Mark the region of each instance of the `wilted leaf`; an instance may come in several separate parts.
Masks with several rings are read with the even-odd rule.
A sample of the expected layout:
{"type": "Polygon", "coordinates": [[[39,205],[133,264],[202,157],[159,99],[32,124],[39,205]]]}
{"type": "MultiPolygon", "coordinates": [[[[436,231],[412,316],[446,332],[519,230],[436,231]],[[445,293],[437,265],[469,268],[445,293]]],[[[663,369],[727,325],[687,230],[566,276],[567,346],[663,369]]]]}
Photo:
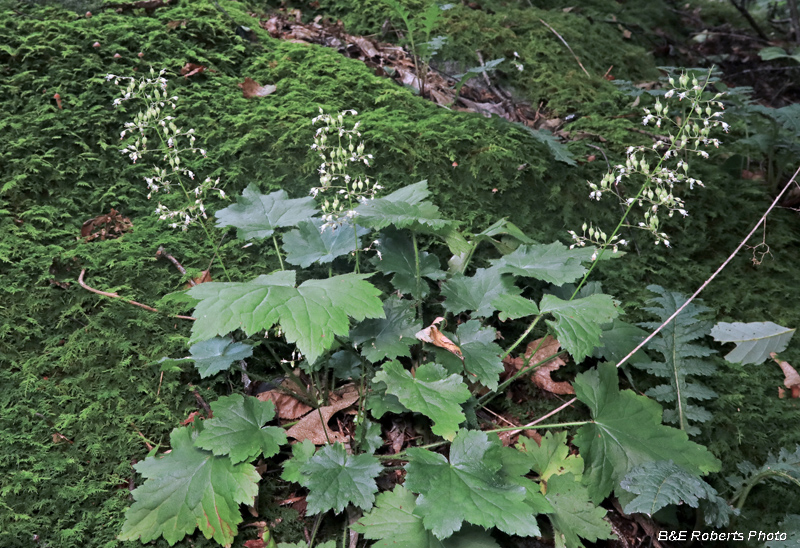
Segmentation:
{"type": "MultiPolygon", "coordinates": [[[[270,391],[259,393],[256,397],[262,401],[272,401],[280,418],[286,420],[294,420],[307,414],[312,408],[284,391],[278,390],[268,390],[270,391]]],[[[286,389],[291,390],[294,384],[287,379],[282,382],[281,386],[286,389]]]]}
{"type": "Polygon", "coordinates": [[[770,355],[775,362],[780,366],[785,376],[784,385],[791,390],[792,399],[800,397],[800,375],[788,362],[779,360],[776,353],[772,352],[770,355]]]}
{"type": "Polygon", "coordinates": [[[201,65],[187,62],[180,70],[180,74],[186,79],[196,74],[203,73],[208,67],[201,65]]]}
{"type": "Polygon", "coordinates": [[[328,422],[334,414],[351,406],[359,399],[358,391],[354,385],[349,385],[330,396],[331,404],[311,411],[296,424],[287,430],[286,435],[299,441],[308,439],[317,446],[335,442],[346,442],[347,438],[343,433],[332,431],[328,426],[328,422]]]}
{"type": "Polygon", "coordinates": [[[456,356],[463,361],[463,355],[460,348],[438,330],[437,325],[445,318],[437,317],[430,326],[417,332],[415,335],[416,339],[432,344],[438,347],[443,348],[456,356]]]}
{"type": "Polygon", "coordinates": [[[264,97],[269,95],[276,91],[276,85],[266,85],[262,86],[247,76],[244,82],[237,84],[242,90],[244,98],[264,97]]]}

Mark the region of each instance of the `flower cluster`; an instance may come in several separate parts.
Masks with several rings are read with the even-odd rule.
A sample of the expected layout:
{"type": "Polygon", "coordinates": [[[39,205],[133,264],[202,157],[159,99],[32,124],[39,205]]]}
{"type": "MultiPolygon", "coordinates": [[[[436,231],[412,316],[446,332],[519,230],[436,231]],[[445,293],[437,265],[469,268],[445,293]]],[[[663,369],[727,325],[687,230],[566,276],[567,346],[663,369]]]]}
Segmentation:
{"type": "Polygon", "coordinates": [[[310,193],[315,197],[330,191],[333,196],[321,198],[324,222],[322,231],[329,227],[336,228],[356,215],[355,206],[373,198],[382,187],[361,174],[354,168],[362,163],[368,167],[373,156],[369,154],[364,154],[364,142],[354,143],[362,135],[358,130],[361,122],[356,122],[351,129],[345,120],[345,115],[357,116],[356,110],[346,110],[334,115],[326,114],[320,107],[320,115],[312,119],[312,124],[322,123],[321,127],[317,128],[311,149],[317,152],[322,161],[318,170],[320,177],[320,186],[313,188],[310,193]]]}
{"type": "Polygon", "coordinates": [[[225,193],[218,187],[219,179],[213,181],[208,177],[192,190],[188,189],[179,178],[183,175],[194,181],[196,174],[181,162],[183,153],[192,153],[206,157],[206,151],[195,146],[196,136],[194,129],[185,130],[175,124],[173,116],[165,114],[176,108],[177,96],[170,96],[167,92],[167,82],[164,69],[157,74],[151,67],[150,77],[132,78],[110,74],[105,78],[119,86],[127,81],[121,97],[114,100],[115,107],[133,99],[143,100],[146,106],[145,110],[138,112],[132,122],[126,122],[120,137],[121,141],[127,138],[127,146],[120,151],[134,162],[148,154],[148,135],[152,138],[154,133],[160,146],[162,165],[153,165],[153,177],[144,177],[149,191],[148,200],[155,193],[162,191],[169,193],[173,183],[177,182],[189,202],[182,209],[172,210],[159,202],[156,212],[161,220],[171,220],[170,227],[186,230],[192,222],[207,218],[203,199],[209,191],[214,190],[224,199],[225,193]]]}
{"type": "MultiPolygon", "coordinates": [[[[708,81],[701,85],[696,78],[684,74],[679,77],[677,85],[674,78],[669,79],[671,89],[664,94],[665,101],[675,97],[681,102],[685,99],[688,105],[682,113],[675,113],[657,97],[653,110],[645,107],[644,126],[652,124],[659,128],[667,128],[667,137],[656,136],[657,141],[651,146],[628,147],[625,164],[615,166],[598,184],[589,182],[590,199],[600,200],[603,194],[610,193],[615,195],[626,209],[626,217],[633,207],[637,206],[643,210],[641,220],[633,224],[623,222],[620,226],[645,230],[653,235],[656,244],[662,243],[669,248],[668,235],[660,229],[659,212],[666,210],[669,218],[677,213],[684,217],[688,215],[685,203],[676,192],[687,187],[691,190],[695,185],[703,186],[702,181],[688,176],[689,163],[685,159],[692,154],[705,158],[710,157],[702,147],[712,145],[719,148],[720,140],[710,137],[711,130],[720,126],[726,133],[730,126],[720,119],[724,106],[718,99],[723,95],[719,92],[710,98],[703,98],[708,81]],[[643,182],[635,194],[628,193],[623,182],[632,179],[643,182]]],[[[614,251],[627,242],[619,239],[616,229],[610,238],[601,230],[584,224],[582,235],[569,231],[575,246],[584,246],[588,243],[605,246],[612,245],[614,251]]]]}

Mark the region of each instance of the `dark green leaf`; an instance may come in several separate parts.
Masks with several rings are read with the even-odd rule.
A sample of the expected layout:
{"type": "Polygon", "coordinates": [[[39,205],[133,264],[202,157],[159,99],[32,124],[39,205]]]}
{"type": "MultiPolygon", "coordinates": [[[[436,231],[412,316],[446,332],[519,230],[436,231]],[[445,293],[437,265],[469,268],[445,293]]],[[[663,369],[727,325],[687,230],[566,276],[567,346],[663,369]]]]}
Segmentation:
{"type": "Polygon", "coordinates": [[[539,310],[535,302],[524,298],[518,295],[500,295],[492,301],[491,305],[500,311],[499,318],[502,322],[508,319],[517,319],[528,316],[538,314],[539,310]]]}
{"type": "MultiPolygon", "coordinates": [[[[393,286],[403,294],[409,294],[416,298],[424,298],[429,292],[428,281],[422,280],[420,284],[421,295],[417,293],[416,278],[416,264],[414,248],[411,239],[401,232],[394,230],[386,230],[380,235],[378,249],[381,253],[380,257],[375,257],[371,261],[377,270],[385,274],[394,274],[391,281],[393,286]]],[[[420,270],[420,277],[432,280],[442,280],[446,274],[440,268],[440,264],[437,257],[421,250],[419,254],[420,270]]]]}
{"type": "Polygon", "coordinates": [[[195,366],[200,374],[201,378],[205,378],[229,368],[232,363],[252,356],[252,347],[246,344],[232,341],[230,337],[213,337],[213,338],[199,342],[190,347],[190,358],[195,362],[195,366]]]}
{"type": "Polygon", "coordinates": [[[597,294],[587,297],[570,301],[564,301],[551,295],[545,295],[542,299],[540,306],[541,314],[550,313],[555,317],[557,321],[547,321],[548,325],[554,329],[557,339],[561,344],[572,356],[576,363],[580,363],[583,359],[592,354],[595,347],[599,345],[602,330],[600,326],[609,322],[617,316],[618,312],[611,297],[604,294],[597,294]]]}
{"type": "Polygon", "coordinates": [[[348,455],[341,442],[321,447],[300,469],[300,484],[309,489],[307,513],[315,514],[334,509],[337,513],[342,512],[349,503],[368,511],[372,506],[378,489],[375,479],[383,469],[377,458],[368,454],[348,455]]]}
{"type": "Polygon", "coordinates": [[[211,451],[216,455],[229,455],[234,464],[244,461],[249,461],[261,455],[267,458],[276,454],[281,446],[287,442],[285,429],[278,427],[261,428],[275,416],[274,404],[270,401],[261,401],[257,398],[236,394],[218,399],[210,405],[215,417],[204,421],[204,428],[195,441],[195,446],[211,451]]]}
{"type": "Polygon", "coordinates": [[[555,475],[551,477],[547,484],[546,498],[554,508],[553,512],[548,515],[553,526],[556,547],[577,548],[584,547],[579,536],[591,542],[600,540],[616,538],[612,533],[610,524],[603,520],[606,510],[591,503],[586,487],[576,481],[572,474],[568,473],[563,475],[555,475]]]}
{"type": "Polygon", "coordinates": [[[441,365],[428,362],[423,364],[417,369],[415,378],[397,361],[384,364],[382,370],[375,374],[375,380],[387,384],[387,393],[395,395],[404,406],[413,411],[422,413],[434,422],[432,429],[434,434],[450,439],[456,434],[459,424],[466,419],[460,405],[470,398],[469,388],[464,384],[460,375],[449,375],[441,365]]]}
{"type": "Polygon", "coordinates": [[[476,380],[491,390],[497,389],[499,377],[504,369],[500,355],[503,351],[501,347],[494,342],[497,335],[496,329],[482,327],[480,322],[476,320],[470,320],[459,325],[455,335],[450,338],[460,349],[464,358],[463,364],[460,358],[451,353],[444,350],[437,350],[437,360],[445,366],[450,373],[461,372],[465,368],[472,381],[476,380]]]}
{"type": "Polygon", "coordinates": [[[521,245],[513,252],[500,258],[491,261],[500,272],[514,274],[525,277],[531,277],[551,283],[558,286],[574,281],[582,277],[587,272],[580,262],[586,261],[586,250],[580,248],[570,249],[559,242],[548,244],[521,245]]]}
{"type": "MultiPolygon", "coordinates": [[[[646,331],[638,327],[615,318],[612,323],[602,326],[602,333],[600,339],[600,346],[596,348],[594,353],[596,357],[600,357],[614,364],[616,364],[645,339],[648,334],[646,331]]],[[[641,349],[634,354],[630,360],[631,362],[640,361],[649,361],[649,357],[641,349]]]]}
{"type": "Polygon", "coordinates": [[[619,391],[617,369],[611,364],[600,364],[597,368],[577,376],[573,384],[577,398],[590,408],[593,423],[580,427],[573,441],[580,449],[587,467],[585,475],[592,500],[598,503],[604,499],[634,467],[655,460],[671,460],[694,475],[703,475],[720,470],[720,462],[704,447],[688,440],[688,435],[684,432],[661,424],[662,409],[658,403],[646,397],[637,395],[629,390],[619,391]]]}
{"type": "Polygon", "coordinates": [[[472,277],[466,277],[462,275],[456,275],[442,285],[441,293],[446,299],[443,305],[449,313],[458,314],[468,310],[472,311],[474,316],[487,317],[492,315],[497,308],[492,304],[500,295],[519,295],[522,291],[514,285],[512,277],[501,273],[496,267],[488,269],[478,269],[472,277]]]}
{"type": "Polygon", "coordinates": [[[266,195],[261,194],[255,184],[250,184],[238,199],[237,203],[221,210],[216,213],[218,227],[233,226],[237,228],[237,238],[244,240],[256,238],[263,238],[271,236],[276,228],[296,226],[299,222],[308,219],[317,213],[313,198],[309,197],[294,199],[289,199],[287,194],[283,189],[266,195]]]}
{"type": "Polygon", "coordinates": [[[399,356],[410,357],[409,347],[417,343],[415,335],[422,327],[417,319],[413,302],[405,301],[393,296],[386,300],[383,305],[385,318],[369,319],[363,321],[350,331],[350,339],[353,344],[363,345],[362,354],[367,360],[374,363],[387,359],[393,359],[399,356]]]}
{"type": "Polygon", "coordinates": [[[679,505],[685,503],[694,508],[698,508],[699,500],[713,497],[718,494],[712,487],[702,480],[670,461],[650,461],[642,464],[630,470],[620,483],[621,488],[637,495],[633,500],[624,507],[625,514],[642,513],[651,516],[664,507],[672,504],[679,505]]]}
{"type": "Polygon", "coordinates": [[[286,481],[300,483],[302,478],[300,471],[301,467],[307,463],[315,453],[315,446],[311,440],[307,439],[292,445],[292,457],[283,463],[283,471],[280,478],[286,481]]]}

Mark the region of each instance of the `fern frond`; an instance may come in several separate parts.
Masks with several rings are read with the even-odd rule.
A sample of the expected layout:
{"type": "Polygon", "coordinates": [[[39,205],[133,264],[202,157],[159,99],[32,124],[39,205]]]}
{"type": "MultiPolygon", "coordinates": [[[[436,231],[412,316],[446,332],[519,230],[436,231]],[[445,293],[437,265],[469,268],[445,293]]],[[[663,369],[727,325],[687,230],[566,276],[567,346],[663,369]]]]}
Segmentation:
{"type": "MultiPolygon", "coordinates": [[[[647,349],[660,353],[664,361],[637,362],[632,365],[651,374],[668,380],[669,384],[662,384],[649,389],[645,394],[661,402],[675,405],[664,410],[664,422],[676,424],[690,435],[697,435],[700,431],[698,427],[689,423],[704,423],[712,416],[709,412],[688,400],[709,400],[717,397],[716,392],[691,378],[712,375],[716,369],[714,364],[704,359],[716,351],[695,342],[705,337],[710,331],[713,322],[701,318],[712,310],[695,302],[688,306],[649,343],[647,349]]],[[[657,285],[651,285],[646,288],[659,296],[648,301],[652,306],[643,309],[658,317],[659,321],[638,324],[647,329],[655,329],[686,301],[686,297],[678,292],[671,292],[657,285]]]]}

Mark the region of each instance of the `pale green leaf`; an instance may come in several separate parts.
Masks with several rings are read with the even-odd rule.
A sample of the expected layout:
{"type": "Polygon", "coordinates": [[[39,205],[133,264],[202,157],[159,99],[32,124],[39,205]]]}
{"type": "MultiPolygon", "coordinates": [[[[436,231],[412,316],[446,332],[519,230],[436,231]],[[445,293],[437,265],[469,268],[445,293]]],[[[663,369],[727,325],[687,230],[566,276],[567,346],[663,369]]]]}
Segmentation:
{"type": "Polygon", "coordinates": [[[455,335],[445,334],[461,349],[464,361],[448,351],[441,349],[437,349],[437,360],[452,373],[466,371],[470,376],[471,382],[476,380],[491,390],[497,389],[499,377],[504,370],[500,356],[503,352],[502,348],[494,342],[497,336],[495,328],[482,327],[480,322],[476,320],[470,320],[459,325],[455,335]]]}
{"type": "Polygon", "coordinates": [[[383,468],[377,458],[368,454],[348,455],[343,445],[338,442],[332,445],[322,446],[300,469],[300,484],[309,489],[307,512],[312,515],[334,509],[339,514],[349,503],[368,511],[372,506],[378,489],[375,479],[383,468]]]}
{"type": "Polygon", "coordinates": [[[580,481],[584,468],[584,463],[581,455],[570,455],[570,450],[567,444],[567,435],[565,431],[554,433],[548,430],[541,440],[541,445],[528,438],[520,437],[520,442],[525,451],[521,454],[527,455],[531,463],[531,467],[539,476],[542,480],[546,481],[553,475],[559,475],[568,473],[572,474],[576,481],[580,481]]]}
{"type": "MultiPolygon", "coordinates": [[[[324,231],[319,230],[324,222],[320,219],[312,219],[299,222],[296,229],[286,233],[283,237],[283,248],[286,254],[286,262],[306,268],[315,263],[324,264],[333,262],[336,258],[347,255],[361,248],[361,242],[357,237],[352,225],[347,223],[332,228],[327,226],[324,231]]],[[[370,231],[360,226],[356,228],[359,237],[366,234],[370,231]]]]}
{"type": "Polygon", "coordinates": [[[172,452],[158,457],[149,457],[133,467],[146,478],[145,483],[132,492],[135,502],[127,512],[118,540],[138,540],[145,544],[162,536],[171,546],[199,528],[205,537],[224,545],[231,545],[242,517],[239,504],[252,504],[257,493],[260,476],[252,465],[244,463],[234,465],[228,457],[218,457],[193,445],[195,435],[190,428],[176,428],[170,434],[172,452]]]}
{"type": "MultiPolygon", "coordinates": [[[[429,282],[422,279],[420,283],[420,292],[417,291],[416,274],[416,262],[414,249],[412,241],[406,234],[396,230],[385,230],[380,236],[377,248],[382,254],[373,258],[371,262],[377,270],[387,275],[394,274],[391,280],[392,285],[401,293],[411,295],[415,298],[423,298],[429,294],[429,282]]],[[[432,280],[442,280],[446,274],[440,268],[438,257],[423,251],[419,251],[420,277],[432,280]]]]}
{"type": "Polygon", "coordinates": [[[716,490],[695,475],[691,474],[671,461],[651,461],[633,468],[620,482],[620,486],[627,491],[638,495],[624,507],[625,514],[642,513],[651,516],[661,509],[672,504],[679,505],[685,503],[694,508],[698,507],[700,499],[707,499],[717,495],[716,490]]]}
{"type": "Polygon", "coordinates": [[[558,242],[548,244],[521,245],[513,252],[498,259],[492,260],[493,265],[503,273],[509,273],[525,277],[530,277],[548,282],[558,286],[575,281],[583,276],[586,272],[586,268],[582,266],[582,261],[587,262],[585,249],[580,248],[570,249],[558,242]]]}
{"type": "Polygon", "coordinates": [[[215,216],[218,220],[216,226],[221,227],[233,226],[237,228],[237,238],[244,240],[256,238],[263,238],[271,236],[276,228],[296,226],[300,221],[306,220],[316,214],[314,198],[308,197],[296,199],[289,199],[287,194],[283,189],[266,195],[261,194],[255,184],[250,184],[243,192],[242,196],[237,199],[237,203],[218,211],[215,216]]]}
{"type": "Polygon", "coordinates": [[[352,529],[364,535],[365,539],[378,540],[371,548],[499,548],[499,546],[484,529],[472,526],[466,526],[452,536],[444,540],[440,540],[424,527],[422,518],[415,514],[417,496],[398,484],[393,491],[379,494],[374,508],[353,525],[352,529]]]}
{"type": "Polygon", "coordinates": [[[761,59],[767,61],[782,58],[789,58],[791,57],[784,48],[774,47],[767,47],[759,50],[758,54],[761,59]]]}
{"type": "Polygon", "coordinates": [[[714,340],[723,343],[735,343],[737,347],[725,356],[726,360],[732,363],[751,364],[759,364],[765,361],[772,352],[778,353],[785,350],[796,329],[788,329],[772,322],[732,323],[719,322],[713,328],[710,333],[714,340]]]}
{"type": "Polygon", "coordinates": [[[232,363],[252,356],[252,346],[242,343],[232,341],[230,337],[213,337],[213,338],[199,342],[190,347],[190,359],[194,361],[201,378],[205,378],[229,368],[232,363]]]}
{"type": "Polygon", "coordinates": [[[405,486],[409,490],[419,493],[415,514],[422,517],[425,528],[431,531],[441,540],[460,530],[464,521],[487,528],[495,527],[509,534],[524,536],[534,536],[539,534],[532,507],[525,503],[527,495],[526,485],[533,483],[520,476],[514,477],[502,470],[501,445],[497,436],[490,437],[485,432],[461,430],[451,444],[448,461],[443,455],[423,449],[415,448],[407,450],[409,461],[405,468],[407,472],[405,486]]]}
{"type": "Polygon", "coordinates": [[[422,328],[421,324],[416,318],[415,308],[412,301],[405,301],[393,296],[383,303],[385,318],[367,319],[363,321],[351,330],[350,335],[351,342],[358,345],[363,345],[362,354],[367,360],[374,363],[387,359],[393,359],[399,356],[407,357],[411,356],[409,347],[417,343],[415,335],[422,328]]]}
{"type": "Polygon", "coordinates": [[[359,205],[356,209],[358,224],[379,230],[393,224],[397,228],[407,228],[418,231],[441,230],[453,225],[453,222],[443,219],[437,206],[429,202],[421,201],[430,194],[427,188],[427,181],[422,181],[381,198],[369,200],[359,205]]]}
{"type": "Polygon", "coordinates": [[[267,329],[279,322],[288,342],[295,343],[311,364],[333,344],[335,335],[346,336],[349,332],[348,316],[360,321],[366,318],[379,318],[384,316],[379,290],[365,280],[369,275],[350,274],[318,280],[308,280],[295,289],[295,271],[283,271],[268,275],[262,275],[249,282],[230,283],[208,282],[194,287],[188,292],[199,301],[194,314],[197,318],[192,327],[192,341],[203,340],[241,328],[248,336],[267,329]]]}
{"type": "Polygon", "coordinates": [[[604,508],[595,506],[589,499],[589,495],[586,487],[576,481],[571,472],[561,475],[555,475],[551,477],[547,484],[546,498],[554,508],[553,512],[548,514],[554,529],[555,543],[557,547],[580,548],[584,546],[579,538],[594,542],[598,540],[614,539],[610,524],[603,520],[606,513],[604,508]]]}
{"type": "Polygon", "coordinates": [[[592,500],[598,504],[613,490],[631,469],[647,462],[657,460],[671,460],[694,475],[703,475],[720,470],[720,463],[705,447],[690,441],[685,432],[661,424],[662,408],[657,402],[628,390],[619,391],[617,370],[614,365],[605,363],[585,373],[578,375],[573,383],[577,398],[590,408],[593,423],[581,427],[575,435],[574,442],[580,449],[586,465],[584,476],[592,500]]]}
{"type": "Polygon", "coordinates": [[[447,311],[453,314],[458,314],[468,310],[472,311],[473,316],[486,317],[491,316],[497,308],[492,304],[500,295],[519,295],[522,291],[514,285],[512,276],[503,275],[496,267],[488,269],[478,269],[472,277],[457,275],[442,284],[441,293],[445,298],[443,305],[447,311]]]}
{"type": "Polygon", "coordinates": [[[618,315],[618,311],[611,297],[604,294],[597,294],[570,301],[565,301],[551,295],[545,295],[542,299],[540,305],[541,314],[550,313],[555,317],[556,321],[547,320],[547,324],[554,330],[557,339],[561,344],[572,356],[576,363],[583,361],[600,343],[601,325],[608,323],[618,315]]]}
{"type": "Polygon", "coordinates": [[[210,404],[214,417],[205,421],[203,430],[195,441],[195,446],[211,451],[216,455],[229,455],[234,464],[244,461],[249,461],[259,456],[267,458],[278,453],[280,446],[288,442],[284,428],[273,426],[264,428],[265,423],[272,420],[275,414],[274,404],[270,401],[261,401],[254,397],[244,397],[238,394],[219,398],[210,404]]]}
{"type": "Polygon", "coordinates": [[[499,318],[502,322],[508,319],[517,319],[533,315],[538,314],[539,310],[535,302],[524,298],[519,295],[500,295],[492,301],[491,305],[500,311],[499,318]]]}
{"type": "Polygon", "coordinates": [[[413,411],[421,413],[433,421],[432,430],[434,434],[451,439],[455,434],[459,426],[466,418],[461,408],[461,404],[467,401],[471,394],[460,375],[448,375],[443,366],[429,362],[423,364],[417,369],[415,377],[398,362],[394,361],[383,365],[383,369],[375,374],[375,380],[387,384],[387,393],[395,395],[404,406],[413,411]]]}
{"type": "Polygon", "coordinates": [[[315,446],[311,440],[306,439],[301,442],[294,443],[292,446],[292,457],[287,460],[283,463],[283,471],[280,478],[286,481],[300,483],[302,477],[300,471],[301,467],[307,463],[315,453],[315,446]]]}

